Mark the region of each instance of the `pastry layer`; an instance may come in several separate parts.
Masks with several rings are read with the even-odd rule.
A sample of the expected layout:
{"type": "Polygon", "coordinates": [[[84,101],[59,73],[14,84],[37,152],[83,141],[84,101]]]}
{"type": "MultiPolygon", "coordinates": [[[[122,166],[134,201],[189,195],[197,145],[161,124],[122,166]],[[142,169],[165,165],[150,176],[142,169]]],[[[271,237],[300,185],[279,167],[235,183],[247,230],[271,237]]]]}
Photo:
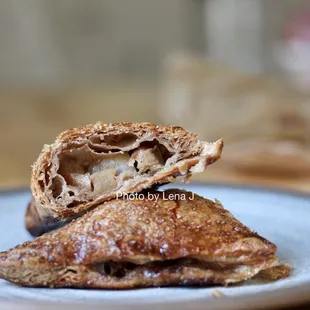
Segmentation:
{"type": "Polygon", "coordinates": [[[190,258],[184,259],[153,262],[142,265],[138,265],[131,263],[121,263],[109,261],[87,266],[80,265],[76,265],[59,268],[53,268],[45,270],[39,270],[35,271],[31,268],[30,270],[24,269],[21,273],[18,269],[14,268],[8,271],[9,275],[8,280],[19,285],[39,287],[65,287],[88,288],[125,289],[139,287],[164,286],[181,285],[198,285],[219,284],[226,285],[246,280],[254,276],[262,270],[278,265],[278,260],[274,255],[267,259],[264,257],[251,265],[216,263],[209,263],[190,258]]]}

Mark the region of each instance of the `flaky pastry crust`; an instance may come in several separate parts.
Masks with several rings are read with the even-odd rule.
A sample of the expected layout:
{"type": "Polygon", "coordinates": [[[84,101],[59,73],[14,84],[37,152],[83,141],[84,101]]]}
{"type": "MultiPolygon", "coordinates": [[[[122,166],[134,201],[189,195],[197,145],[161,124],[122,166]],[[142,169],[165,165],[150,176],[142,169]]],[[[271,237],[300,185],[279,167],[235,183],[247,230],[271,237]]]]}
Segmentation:
{"type": "Polygon", "coordinates": [[[167,190],[163,192],[152,191],[153,197],[148,196],[148,192],[143,192],[146,199],[114,199],[106,202],[60,229],[43,235],[30,242],[25,243],[0,254],[0,277],[18,284],[28,286],[70,287],[109,288],[126,288],[152,286],[220,283],[226,285],[250,278],[262,270],[277,265],[278,261],[275,255],[276,246],[249,229],[232,216],[218,201],[212,201],[182,190],[167,190]]]}

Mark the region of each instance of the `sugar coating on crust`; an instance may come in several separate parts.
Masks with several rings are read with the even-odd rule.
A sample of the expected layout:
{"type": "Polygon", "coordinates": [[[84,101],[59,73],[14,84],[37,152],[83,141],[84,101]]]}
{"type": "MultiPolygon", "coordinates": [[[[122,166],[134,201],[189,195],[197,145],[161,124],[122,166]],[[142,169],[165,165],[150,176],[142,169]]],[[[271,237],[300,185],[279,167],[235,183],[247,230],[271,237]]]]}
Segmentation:
{"type": "Polygon", "coordinates": [[[278,261],[275,256],[276,246],[260,236],[238,221],[220,204],[185,191],[173,189],[162,192],[152,191],[153,196],[148,196],[149,191],[144,193],[146,199],[116,199],[105,202],[59,230],[51,232],[6,252],[0,254],[0,277],[23,285],[124,288],[128,287],[160,285],[195,283],[220,283],[225,284],[237,282],[251,277],[261,270],[277,265],[278,261]],[[115,268],[115,272],[110,270],[115,268]]]}

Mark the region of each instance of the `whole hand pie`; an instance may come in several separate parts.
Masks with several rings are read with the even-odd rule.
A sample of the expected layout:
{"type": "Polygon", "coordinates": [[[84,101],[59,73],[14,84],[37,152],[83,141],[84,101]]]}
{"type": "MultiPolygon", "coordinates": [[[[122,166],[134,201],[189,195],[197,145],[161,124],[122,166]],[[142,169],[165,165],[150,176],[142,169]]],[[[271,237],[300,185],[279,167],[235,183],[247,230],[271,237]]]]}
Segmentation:
{"type": "Polygon", "coordinates": [[[262,270],[278,265],[278,260],[275,255],[276,246],[252,231],[237,220],[217,201],[213,202],[192,193],[179,190],[167,190],[163,192],[153,191],[147,192],[143,191],[143,199],[114,199],[99,205],[94,209],[56,231],[51,232],[0,254],[0,277],[17,284],[28,286],[98,288],[113,288],[121,289],[137,287],[220,283],[226,285],[250,278],[262,270]]]}
{"type": "Polygon", "coordinates": [[[129,193],[138,192],[156,185],[170,182],[179,175],[190,177],[191,173],[203,172],[207,166],[220,158],[223,144],[221,139],[212,144],[198,140],[197,135],[189,133],[181,127],[173,126],[159,126],[147,123],[134,124],[130,123],[107,124],[97,123],[65,131],[60,134],[52,145],[45,145],[40,156],[33,166],[31,182],[31,188],[34,199],[28,210],[26,221],[27,228],[34,236],[46,231],[57,225],[79,216],[98,204],[115,197],[119,193],[129,193]]]}

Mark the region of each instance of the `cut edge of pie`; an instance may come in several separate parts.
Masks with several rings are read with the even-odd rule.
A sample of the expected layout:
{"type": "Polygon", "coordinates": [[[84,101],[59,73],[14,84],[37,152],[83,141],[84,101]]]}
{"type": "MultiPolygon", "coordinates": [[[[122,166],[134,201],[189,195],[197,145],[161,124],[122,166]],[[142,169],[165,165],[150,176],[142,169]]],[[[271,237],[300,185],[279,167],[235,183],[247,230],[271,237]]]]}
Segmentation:
{"type": "Polygon", "coordinates": [[[82,214],[94,206],[104,201],[115,198],[119,194],[137,192],[158,185],[171,182],[178,176],[190,177],[194,173],[202,172],[211,164],[220,158],[223,146],[223,139],[210,143],[198,140],[197,135],[188,132],[181,127],[173,126],[161,126],[148,123],[125,123],[107,124],[98,123],[65,131],[59,135],[53,145],[45,145],[38,159],[33,166],[31,182],[31,188],[38,217],[45,227],[49,223],[66,221],[82,214]]]}

